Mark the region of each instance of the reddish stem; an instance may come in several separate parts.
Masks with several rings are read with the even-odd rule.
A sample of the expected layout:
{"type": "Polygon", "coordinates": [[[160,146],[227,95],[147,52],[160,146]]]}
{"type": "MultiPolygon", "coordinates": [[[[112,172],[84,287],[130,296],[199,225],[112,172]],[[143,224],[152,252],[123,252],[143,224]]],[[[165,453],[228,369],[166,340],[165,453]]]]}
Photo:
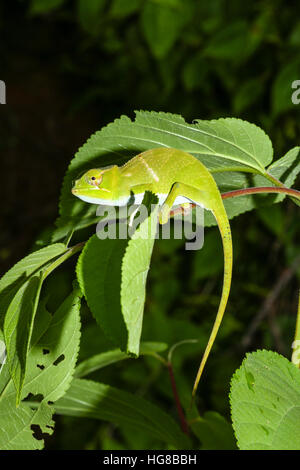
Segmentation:
{"type": "MultiPolygon", "coordinates": [[[[300,191],[288,188],[282,187],[270,187],[253,187],[230,191],[221,194],[223,200],[224,199],[252,194],[265,193],[283,193],[296,198],[300,200],[300,191]]],[[[175,216],[186,211],[187,210],[180,207],[170,212],[172,216],[175,216]]],[[[191,203],[190,206],[191,209],[197,206],[195,205],[197,204],[191,203]]]]}
{"type": "Polygon", "coordinates": [[[245,188],[243,189],[230,191],[222,194],[222,198],[225,199],[232,197],[234,197],[252,194],[259,193],[284,193],[295,197],[300,199],[300,191],[294,190],[294,189],[278,187],[253,187],[249,188],[245,188]]]}
{"type": "Polygon", "coordinates": [[[181,405],[177,390],[175,379],[171,362],[168,362],[167,365],[171,383],[173,393],[179,418],[182,430],[186,435],[189,435],[188,425],[182,408],[181,405]]]}

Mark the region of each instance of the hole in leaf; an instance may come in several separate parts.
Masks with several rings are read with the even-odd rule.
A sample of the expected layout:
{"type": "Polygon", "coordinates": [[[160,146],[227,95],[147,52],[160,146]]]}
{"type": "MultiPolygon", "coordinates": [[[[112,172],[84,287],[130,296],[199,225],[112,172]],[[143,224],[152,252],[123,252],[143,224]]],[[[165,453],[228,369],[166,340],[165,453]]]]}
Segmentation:
{"type": "Polygon", "coordinates": [[[42,401],[44,397],[42,394],[37,394],[35,395],[30,392],[22,401],[23,402],[27,402],[29,401],[34,402],[38,402],[38,403],[42,401]]]}
{"type": "Polygon", "coordinates": [[[44,397],[42,394],[39,394],[35,395],[31,393],[27,393],[29,394],[21,401],[27,403],[31,410],[35,412],[39,405],[39,403],[41,403],[44,397]]]}
{"type": "Polygon", "coordinates": [[[54,366],[56,366],[65,359],[65,355],[63,354],[59,356],[53,363],[54,366]]]}
{"type": "Polygon", "coordinates": [[[37,367],[41,369],[42,370],[46,367],[43,365],[37,364],[37,367]]]}
{"type": "Polygon", "coordinates": [[[49,433],[43,433],[39,425],[33,424],[32,426],[31,424],[31,429],[33,432],[33,437],[38,440],[42,440],[48,437],[49,437],[49,433]]]}
{"type": "Polygon", "coordinates": [[[50,353],[50,350],[46,349],[43,349],[43,354],[45,355],[50,353]]]}

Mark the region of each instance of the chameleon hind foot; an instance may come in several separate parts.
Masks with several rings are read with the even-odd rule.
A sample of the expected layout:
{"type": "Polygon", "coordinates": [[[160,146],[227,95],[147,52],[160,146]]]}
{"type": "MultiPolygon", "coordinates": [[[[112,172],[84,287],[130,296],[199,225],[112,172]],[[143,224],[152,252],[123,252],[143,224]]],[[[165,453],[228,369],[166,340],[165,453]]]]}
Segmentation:
{"type": "Polygon", "coordinates": [[[168,222],[170,214],[170,209],[168,205],[167,204],[163,204],[159,213],[159,223],[162,225],[166,224],[168,222]]]}

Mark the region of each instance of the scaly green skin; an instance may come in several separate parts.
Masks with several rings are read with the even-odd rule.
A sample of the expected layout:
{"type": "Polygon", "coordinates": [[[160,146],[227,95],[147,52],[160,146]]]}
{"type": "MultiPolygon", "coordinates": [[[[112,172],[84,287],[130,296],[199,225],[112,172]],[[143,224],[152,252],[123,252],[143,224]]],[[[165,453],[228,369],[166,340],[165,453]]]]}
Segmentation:
{"type": "Polygon", "coordinates": [[[190,154],[179,150],[168,148],[158,148],[141,153],[134,157],[121,167],[115,166],[102,169],[92,169],[85,173],[75,184],[72,193],[86,202],[121,206],[127,204],[133,193],[137,202],[141,202],[145,191],[150,191],[158,195],[161,208],[159,219],[161,224],[167,222],[173,205],[193,202],[212,212],[218,224],[223,243],[224,259],[224,273],[222,294],[215,322],[194,383],[193,396],[195,395],[199,381],[220,325],[225,311],[230,290],[232,271],[232,245],[230,225],[219,190],[211,174],[201,162],[190,154]]]}

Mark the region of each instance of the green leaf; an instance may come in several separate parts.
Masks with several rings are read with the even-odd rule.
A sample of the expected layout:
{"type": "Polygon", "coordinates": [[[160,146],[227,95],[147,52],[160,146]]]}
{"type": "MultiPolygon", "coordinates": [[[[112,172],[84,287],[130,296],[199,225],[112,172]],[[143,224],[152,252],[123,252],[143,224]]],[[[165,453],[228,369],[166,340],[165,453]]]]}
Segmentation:
{"type": "Polygon", "coordinates": [[[202,444],[201,449],[210,450],[229,450],[236,449],[235,439],[232,427],[223,416],[216,412],[212,411],[209,411],[204,413],[203,417],[199,417],[191,422],[191,428],[202,444]]]}
{"type": "Polygon", "coordinates": [[[10,269],[0,280],[0,326],[2,329],[5,314],[10,303],[17,292],[30,278],[33,274],[37,274],[39,270],[47,265],[51,259],[55,259],[66,251],[66,246],[61,243],[54,244],[32,253],[25,257],[10,269]]]}
{"type": "Polygon", "coordinates": [[[39,299],[42,283],[46,276],[78,248],[75,247],[68,249],[62,244],[51,245],[28,256],[15,265],[0,281],[0,303],[1,309],[5,315],[4,324],[4,336],[7,349],[8,362],[10,370],[17,392],[17,403],[19,403],[26,370],[26,363],[33,327],[34,321],[39,299]]]}
{"type": "Polygon", "coordinates": [[[115,344],[123,350],[126,350],[127,338],[127,332],[121,310],[121,301],[120,297],[121,285],[121,266],[128,240],[124,239],[106,239],[100,240],[97,235],[93,235],[89,240],[79,258],[76,271],[79,284],[91,311],[97,322],[107,337],[111,339],[115,344]]]}
{"type": "Polygon", "coordinates": [[[141,25],[143,33],[152,53],[157,59],[161,59],[165,57],[171,49],[178,38],[183,28],[190,18],[192,5],[190,1],[181,2],[177,0],[172,2],[162,1],[158,2],[153,0],[149,0],[144,3],[144,7],[141,16],[141,25]]]}
{"type": "Polygon", "coordinates": [[[65,0],[31,0],[30,7],[29,11],[31,15],[45,14],[59,8],[60,7],[65,3],[65,0]]]}
{"type": "MultiPolygon", "coordinates": [[[[60,203],[60,217],[57,223],[60,228],[61,236],[73,226],[80,227],[86,226],[95,221],[95,207],[82,202],[71,194],[72,181],[82,172],[94,166],[104,166],[114,163],[119,165],[141,152],[156,147],[171,147],[186,151],[199,158],[212,173],[221,191],[227,191],[252,186],[258,183],[262,185],[272,185],[267,178],[265,166],[271,163],[273,154],[271,142],[265,133],[255,125],[239,119],[231,118],[208,121],[197,121],[193,124],[187,124],[181,116],[163,113],[141,111],[136,113],[136,119],[132,122],[128,117],[123,116],[94,134],[78,152],[72,161],[64,181],[60,203]]],[[[256,207],[253,196],[240,198],[242,202],[237,203],[238,198],[226,200],[226,207],[229,211],[229,218],[256,207]]],[[[206,225],[215,224],[213,217],[208,215],[206,219],[206,225]]]]}
{"type": "Polygon", "coordinates": [[[300,23],[299,21],[293,26],[293,30],[292,30],[289,38],[289,42],[292,46],[296,46],[296,47],[300,45],[300,23]]]}
{"type": "MultiPolygon", "coordinates": [[[[78,281],[85,296],[89,307],[99,325],[107,336],[122,350],[134,355],[138,355],[145,299],[145,285],[155,238],[155,230],[149,238],[148,230],[157,226],[157,214],[158,208],[157,204],[150,217],[143,221],[135,231],[131,239],[117,239],[107,238],[100,240],[97,235],[92,236],[86,245],[78,261],[77,270],[78,281]]],[[[149,202],[157,201],[155,195],[149,202]]],[[[128,228],[126,222],[124,226],[128,228]]]]}
{"type": "Polygon", "coordinates": [[[175,421],[162,410],[144,399],[137,396],[110,386],[83,379],[74,379],[70,388],[63,398],[58,401],[55,405],[56,412],[59,414],[80,417],[87,417],[112,422],[116,424],[129,426],[134,432],[144,432],[159,439],[163,442],[174,446],[179,449],[185,449],[190,447],[188,439],[180,430],[175,421]]]}
{"type": "Polygon", "coordinates": [[[247,450],[300,450],[299,424],[300,420],[300,371],[288,360],[275,352],[267,351],[257,351],[247,355],[240,368],[235,373],[232,379],[230,397],[233,425],[240,449],[247,450]]]}
{"type": "Polygon", "coordinates": [[[191,59],[187,60],[182,71],[182,77],[185,87],[189,92],[195,89],[199,89],[204,90],[208,93],[207,89],[209,81],[209,74],[210,70],[203,56],[198,54],[199,55],[192,55],[191,59]]]}
{"type": "Polygon", "coordinates": [[[158,205],[156,205],[150,216],[140,224],[129,241],[122,263],[121,303],[123,316],[128,333],[127,346],[127,353],[139,356],[139,347],[142,328],[143,316],[146,292],[146,283],[158,222],[158,205]]]}
{"type": "Polygon", "coordinates": [[[239,62],[246,59],[247,56],[252,52],[254,45],[249,34],[249,25],[244,21],[237,21],[226,26],[215,34],[206,46],[203,52],[205,56],[211,57],[215,59],[221,59],[235,62],[239,62]]]}
{"type": "MultiPolygon", "coordinates": [[[[93,356],[87,359],[80,363],[76,368],[75,373],[75,377],[80,378],[92,373],[102,368],[120,361],[127,359],[132,359],[132,356],[126,354],[119,349],[114,349],[116,350],[107,351],[93,356]]],[[[153,355],[157,352],[163,351],[167,349],[167,345],[165,343],[151,342],[142,342],[140,345],[140,355],[153,355]]]]}
{"type": "Polygon", "coordinates": [[[36,344],[31,347],[30,354],[28,360],[28,371],[26,375],[26,382],[24,386],[24,397],[26,393],[41,394],[49,401],[55,402],[62,396],[68,388],[72,379],[79,349],[80,337],[80,300],[81,294],[79,288],[76,288],[64,301],[54,314],[48,328],[36,344]]]}
{"type": "Polygon", "coordinates": [[[132,0],[128,1],[120,0],[113,0],[111,5],[110,14],[115,18],[124,18],[134,13],[139,9],[142,4],[142,0],[132,0]]]}
{"type": "Polygon", "coordinates": [[[43,317],[35,327],[32,337],[36,342],[32,343],[27,362],[27,371],[21,398],[29,397],[32,402],[22,401],[19,407],[15,407],[16,397],[16,391],[10,376],[7,363],[2,369],[0,376],[0,413],[1,417],[0,438],[0,449],[20,450],[41,449],[43,445],[43,440],[37,439],[34,435],[35,427],[44,433],[52,434],[54,423],[51,418],[54,411],[52,403],[63,395],[69,386],[74,370],[79,348],[80,332],[80,318],[79,314],[80,302],[78,290],[75,290],[63,303],[51,318],[45,308],[38,308],[38,317],[43,317]],[[45,325],[49,325],[45,332],[45,325]],[[34,402],[34,396],[38,401],[34,402]]]}
{"type": "MultiPolygon", "coordinates": [[[[298,146],[288,151],[286,155],[276,161],[268,167],[268,172],[273,176],[285,184],[285,186],[290,187],[293,185],[296,179],[300,172],[300,147],[298,146]]],[[[283,194],[279,194],[274,197],[274,202],[278,202],[283,200],[286,196],[283,194]]]]}
{"type": "Polygon", "coordinates": [[[34,319],[36,312],[43,279],[41,274],[38,276],[32,276],[18,291],[10,304],[5,317],[4,328],[4,334],[8,360],[11,375],[13,379],[17,392],[17,405],[20,401],[20,397],[25,375],[26,367],[26,363],[33,326],[34,319]]]}
{"type": "Polygon", "coordinates": [[[239,114],[247,109],[253,105],[262,95],[264,91],[264,84],[262,80],[259,81],[256,77],[253,79],[249,80],[244,83],[240,85],[236,93],[233,98],[233,108],[235,113],[239,114]]]}
{"type": "Polygon", "coordinates": [[[106,0],[77,0],[77,13],[80,24],[83,30],[90,34],[96,34],[99,32],[100,26],[101,17],[101,13],[106,3],[106,0]]]}
{"type": "Polygon", "coordinates": [[[195,134],[198,133],[198,137],[201,148],[196,152],[196,156],[200,156],[205,165],[212,171],[221,169],[228,171],[230,167],[235,166],[238,168],[234,171],[254,169],[259,173],[264,174],[264,167],[272,161],[273,155],[273,151],[271,142],[268,136],[258,127],[246,121],[234,118],[222,118],[217,120],[207,121],[195,120],[196,124],[195,134]]]}
{"type": "MultiPolygon", "coordinates": [[[[300,171],[300,147],[294,147],[284,156],[276,161],[267,168],[266,174],[279,180],[288,188],[293,185],[300,171]]],[[[226,209],[228,217],[232,218],[239,214],[256,208],[268,206],[275,203],[280,202],[286,197],[284,194],[270,195],[255,195],[248,197],[243,196],[238,198],[228,199],[223,202],[226,209]]],[[[249,186],[275,186],[275,184],[271,184],[266,178],[259,175],[249,178],[249,174],[235,173],[231,173],[233,186],[236,180],[243,189],[249,186]]],[[[215,225],[215,221],[213,217],[210,213],[205,213],[205,225],[215,225]]],[[[222,187],[223,173],[217,174],[215,172],[214,176],[219,187],[222,187]]]]}

